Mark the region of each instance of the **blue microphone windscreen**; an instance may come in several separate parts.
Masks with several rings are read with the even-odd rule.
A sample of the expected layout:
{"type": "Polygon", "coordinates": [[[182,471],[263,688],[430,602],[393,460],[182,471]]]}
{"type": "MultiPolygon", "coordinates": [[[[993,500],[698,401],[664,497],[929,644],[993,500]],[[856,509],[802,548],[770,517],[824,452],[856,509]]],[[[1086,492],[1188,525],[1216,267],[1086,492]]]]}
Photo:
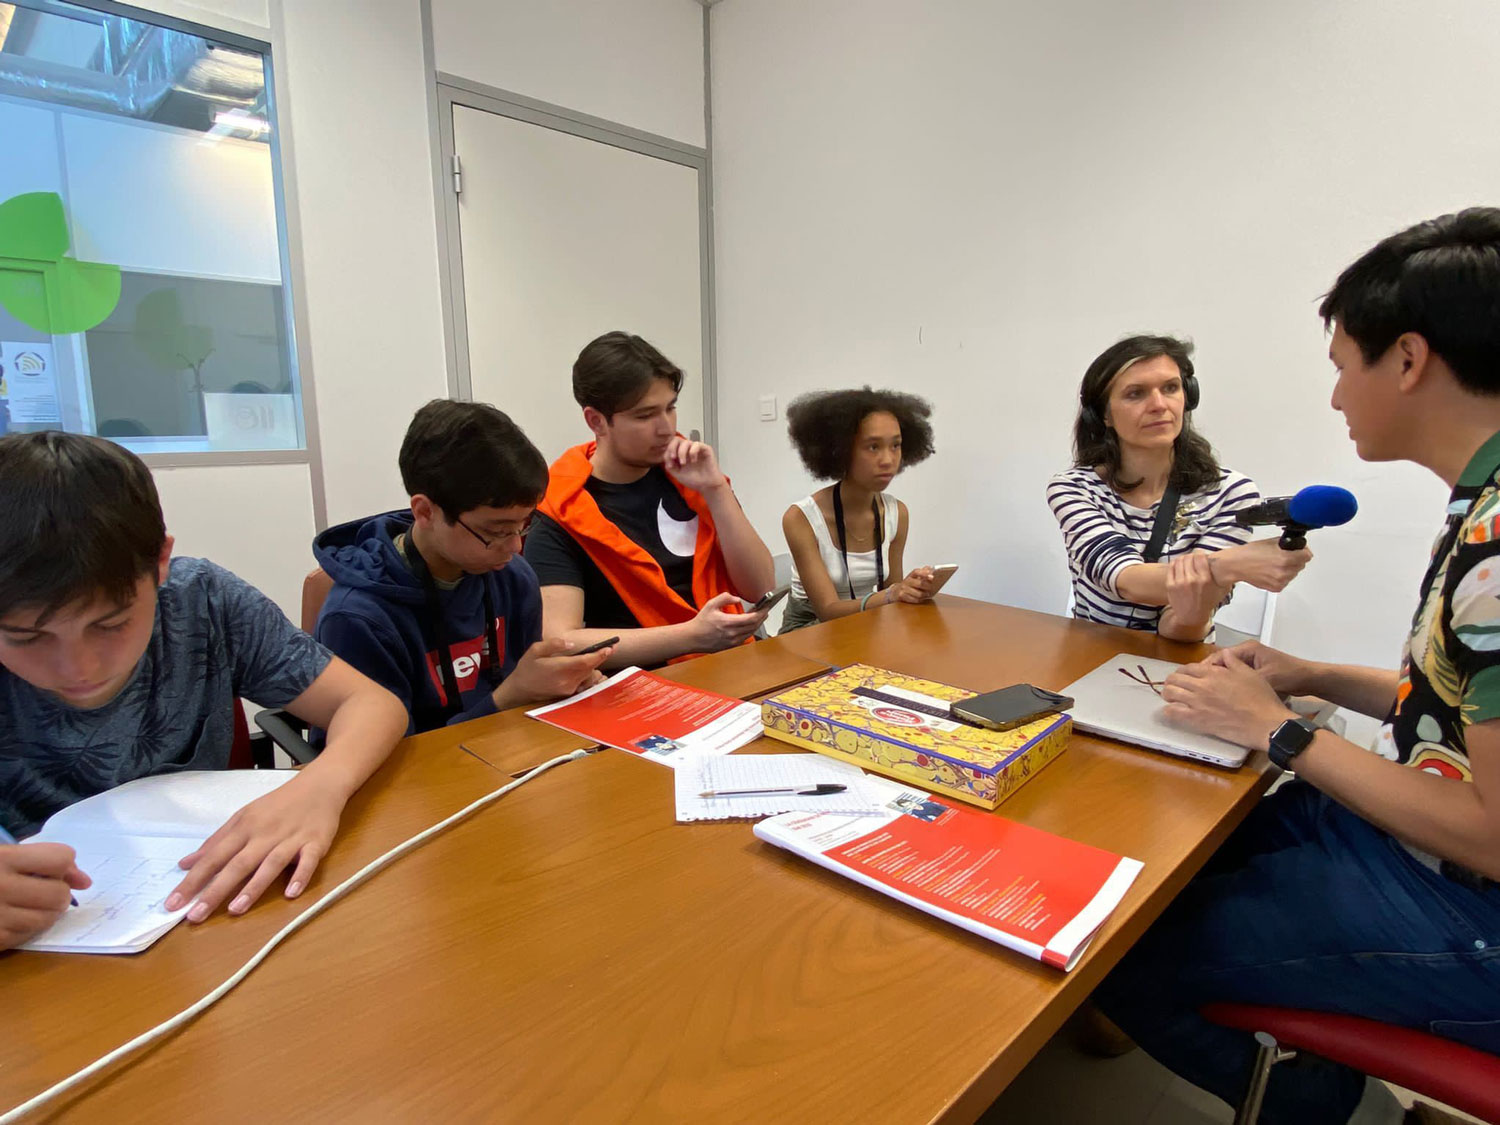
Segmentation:
{"type": "Polygon", "coordinates": [[[1323,485],[1314,485],[1303,488],[1292,497],[1288,507],[1288,517],[1297,523],[1310,528],[1337,526],[1349,522],[1358,511],[1357,501],[1352,493],[1340,487],[1323,485]]]}

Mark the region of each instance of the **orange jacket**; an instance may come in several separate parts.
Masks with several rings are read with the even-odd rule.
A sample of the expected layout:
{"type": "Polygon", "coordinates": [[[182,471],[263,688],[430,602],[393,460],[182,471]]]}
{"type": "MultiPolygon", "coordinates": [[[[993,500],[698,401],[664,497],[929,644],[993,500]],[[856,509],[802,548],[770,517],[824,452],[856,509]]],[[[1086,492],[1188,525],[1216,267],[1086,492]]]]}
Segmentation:
{"type": "MultiPolygon", "coordinates": [[[[585,486],[592,472],[591,459],[597,443],[591,442],[568,449],[550,468],[548,489],[537,509],[558,523],[576,540],[614,588],[642,628],[684,623],[696,616],[699,607],[719,594],[734,591],[708,504],[701,494],[673,480],[672,482],[699,519],[693,564],[693,593],[698,606],[690,605],[668,584],[661,566],[644,548],[624,534],[602,511],[585,486]]],[[[733,603],[726,609],[735,613],[741,608],[733,603]]]]}

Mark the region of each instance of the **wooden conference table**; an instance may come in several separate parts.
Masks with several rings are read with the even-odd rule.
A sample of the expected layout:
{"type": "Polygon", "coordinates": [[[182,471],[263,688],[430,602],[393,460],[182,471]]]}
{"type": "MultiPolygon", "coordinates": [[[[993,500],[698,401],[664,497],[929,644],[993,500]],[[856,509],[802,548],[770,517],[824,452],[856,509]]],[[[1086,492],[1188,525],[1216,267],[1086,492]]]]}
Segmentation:
{"type": "MultiPolygon", "coordinates": [[[[661,1120],[973,1121],[1071,1013],[1249,809],[1271,780],[1263,754],[1233,773],[1075,734],[1069,749],[1000,808],[1003,815],[1144,861],[1144,871],[1076,969],[1066,976],[894,902],[756,840],[746,823],[674,824],[671,776],[664,767],[613,750],[553,769],[384,870],[278,949],[242,986],[188,1027],[34,1116],[45,1121],[570,1121],[661,1120]]],[[[243,918],[180,927],[138,957],[0,954],[0,1113],[200,998],[317,895],[386,849],[498,786],[508,773],[581,745],[579,740],[514,712],[409,739],[348,807],[343,831],[302,904],[269,897],[243,918]]],[[[942,595],[932,607],[892,606],[671,668],[670,677],[750,699],[840,664],[861,660],[983,691],[1024,679],[1055,690],[1122,649],[1183,661],[1203,650],[1143,635],[942,595]]]]}

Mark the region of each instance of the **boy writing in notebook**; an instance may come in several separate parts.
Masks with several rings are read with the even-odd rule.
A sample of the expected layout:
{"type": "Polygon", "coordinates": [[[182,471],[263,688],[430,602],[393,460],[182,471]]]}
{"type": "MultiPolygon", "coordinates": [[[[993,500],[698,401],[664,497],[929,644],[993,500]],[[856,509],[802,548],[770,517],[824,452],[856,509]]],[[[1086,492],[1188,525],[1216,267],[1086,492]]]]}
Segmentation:
{"type": "Polygon", "coordinates": [[[676,407],[684,373],[643,338],[613,331],[587,344],[573,367],[572,389],[595,440],[568,450],[551,466],[550,481],[524,554],[541,582],[546,635],[586,644],[617,634],[621,639],[608,665],[659,665],[685,655],[717,651],[749,640],[763,622],[767,611],[740,613],[740,599],[754,601],[771,588],[775,577],[772,557],[739,505],[711,447],[677,433],[676,407]]]}
{"type": "MultiPolygon", "coordinates": [[[[233,737],[233,711],[240,697],[279,707],[328,730],[327,750],[286,785],[246,806],[181,862],[185,876],[164,904],[172,911],[196,899],[188,920],[201,921],[227,900],[230,914],[243,913],[289,867],[288,898],[301,894],[335,835],[345,802],[391,752],[407,721],[397,700],[292,626],[277,607],[249,585],[206,559],[174,558],[151,474],[138,457],[101,438],[48,432],[0,436],[0,474],[6,497],[0,512],[0,825],[22,840],[68,804],[141,777],[165,772],[227,768],[233,737]]],[[[0,949],[18,945],[50,925],[89,879],[62,844],[0,845],[0,949]]]]}
{"type": "Polygon", "coordinates": [[[319,614],[315,636],[335,653],[395,694],[410,711],[409,732],[421,732],[524,704],[557,700],[593,683],[610,650],[570,656],[566,639],[542,640],[542,605],[536,577],[519,552],[548,481],[546,462],[515,422],[490,404],[434,400],[418,410],[404,438],[398,461],[411,507],[328,529],[313,544],[318,563],[336,581],[319,614]]]}

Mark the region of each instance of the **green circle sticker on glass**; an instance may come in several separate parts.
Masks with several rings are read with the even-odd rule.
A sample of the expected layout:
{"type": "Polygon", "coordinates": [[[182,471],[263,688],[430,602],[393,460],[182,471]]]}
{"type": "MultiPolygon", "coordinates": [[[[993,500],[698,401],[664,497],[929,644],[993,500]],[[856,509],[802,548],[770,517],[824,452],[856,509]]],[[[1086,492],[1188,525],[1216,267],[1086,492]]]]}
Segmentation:
{"type": "Polygon", "coordinates": [[[0,307],[25,324],[41,332],[58,335],[87,331],[105,320],[118,304],[122,286],[119,266],[82,261],[66,256],[70,238],[62,202],[55,192],[35,192],[18,195],[0,203],[0,307]]]}

